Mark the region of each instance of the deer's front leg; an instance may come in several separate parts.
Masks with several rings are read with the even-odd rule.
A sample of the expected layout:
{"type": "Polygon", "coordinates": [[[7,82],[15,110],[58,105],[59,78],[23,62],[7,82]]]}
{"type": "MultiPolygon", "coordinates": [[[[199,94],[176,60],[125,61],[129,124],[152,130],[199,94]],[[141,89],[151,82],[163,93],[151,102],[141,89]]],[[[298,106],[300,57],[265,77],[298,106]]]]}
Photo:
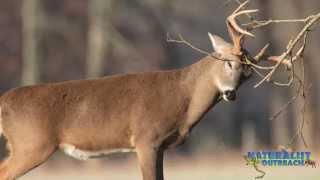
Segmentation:
{"type": "Polygon", "coordinates": [[[157,148],[150,146],[139,146],[141,147],[137,147],[137,152],[139,163],[142,173],[143,180],[163,180],[163,150],[159,148],[157,148]]]}

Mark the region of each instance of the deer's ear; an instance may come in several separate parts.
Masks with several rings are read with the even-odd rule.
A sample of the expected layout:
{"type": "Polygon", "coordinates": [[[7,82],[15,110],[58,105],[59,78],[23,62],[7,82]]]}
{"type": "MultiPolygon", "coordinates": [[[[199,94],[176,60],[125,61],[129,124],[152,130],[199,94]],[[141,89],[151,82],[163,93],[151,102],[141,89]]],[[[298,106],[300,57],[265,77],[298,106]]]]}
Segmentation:
{"type": "Polygon", "coordinates": [[[232,46],[232,45],[220,37],[216,35],[212,35],[211,33],[208,33],[209,38],[211,42],[213,48],[215,52],[219,53],[220,54],[224,54],[229,51],[227,50],[233,47],[232,46]]]}

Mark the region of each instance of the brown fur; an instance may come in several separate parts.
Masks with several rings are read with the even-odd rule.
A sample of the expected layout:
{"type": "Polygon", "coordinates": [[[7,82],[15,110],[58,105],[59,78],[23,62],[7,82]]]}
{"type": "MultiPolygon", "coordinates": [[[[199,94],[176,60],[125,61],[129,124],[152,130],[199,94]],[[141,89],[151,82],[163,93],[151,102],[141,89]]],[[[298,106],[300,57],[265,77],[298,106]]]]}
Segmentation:
{"type": "Polygon", "coordinates": [[[6,161],[0,165],[0,180],[15,179],[43,162],[63,143],[71,144],[82,150],[91,151],[107,150],[117,148],[134,148],[137,152],[144,180],[158,180],[163,179],[162,168],[163,150],[170,146],[182,143],[191,129],[211,106],[218,102],[220,93],[214,83],[214,78],[218,78],[223,62],[210,57],[206,57],[196,63],[181,69],[174,70],[110,76],[96,79],[80,80],[30,86],[14,89],[4,94],[0,99],[1,117],[3,133],[8,140],[10,155],[6,161]]]}

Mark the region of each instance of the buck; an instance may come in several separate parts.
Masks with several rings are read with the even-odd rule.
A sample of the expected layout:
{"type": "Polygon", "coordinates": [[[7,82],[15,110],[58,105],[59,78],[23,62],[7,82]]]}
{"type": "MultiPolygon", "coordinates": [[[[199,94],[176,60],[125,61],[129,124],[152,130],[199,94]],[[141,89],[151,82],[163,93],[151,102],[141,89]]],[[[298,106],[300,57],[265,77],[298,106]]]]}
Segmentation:
{"type": "Polygon", "coordinates": [[[95,79],[69,81],[65,82],[35,85],[13,89],[1,96],[0,101],[0,115],[1,133],[7,140],[7,146],[10,155],[0,164],[0,180],[7,180],[17,178],[43,163],[58,149],[75,158],[83,160],[102,156],[115,152],[136,152],[142,174],[143,180],[163,180],[163,154],[166,149],[183,143],[190,132],[208,110],[221,100],[230,101],[236,99],[236,90],[243,81],[251,75],[250,67],[244,62],[244,55],[248,55],[243,46],[243,36],[252,34],[242,29],[236,22],[236,16],[254,11],[242,11],[236,10],[227,20],[227,25],[233,44],[228,43],[218,36],[208,34],[215,52],[193,64],[183,68],[173,70],[109,76],[95,79]]]}

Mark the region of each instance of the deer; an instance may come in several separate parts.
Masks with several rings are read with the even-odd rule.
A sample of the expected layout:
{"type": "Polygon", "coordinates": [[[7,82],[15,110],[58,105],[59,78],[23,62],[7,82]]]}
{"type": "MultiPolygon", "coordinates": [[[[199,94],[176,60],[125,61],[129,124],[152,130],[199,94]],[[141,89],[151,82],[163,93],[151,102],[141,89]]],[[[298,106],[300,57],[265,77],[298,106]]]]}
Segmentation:
{"type": "Polygon", "coordinates": [[[61,150],[66,154],[77,159],[84,160],[101,157],[116,152],[136,152],[143,180],[163,180],[163,159],[165,150],[183,143],[193,128],[211,108],[221,101],[235,101],[237,90],[242,83],[251,76],[252,71],[249,65],[245,63],[244,56],[251,55],[243,48],[243,40],[245,36],[253,36],[250,32],[241,28],[236,21],[236,17],[246,13],[251,13],[256,11],[236,9],[226,20],[228,31],[233,44],[216,35],[208,33],[214,52],[192,64],[178,69],[128,74],[114,75],[94,79],[76,80],[53,83],[47,83],[22,87],[10,90],[0,97],[0,133],[7,141],[6,146],[10,154],[0,163],[0,180],[12,180],[20,177],[47,161],[54,152],[61,150]]]}

